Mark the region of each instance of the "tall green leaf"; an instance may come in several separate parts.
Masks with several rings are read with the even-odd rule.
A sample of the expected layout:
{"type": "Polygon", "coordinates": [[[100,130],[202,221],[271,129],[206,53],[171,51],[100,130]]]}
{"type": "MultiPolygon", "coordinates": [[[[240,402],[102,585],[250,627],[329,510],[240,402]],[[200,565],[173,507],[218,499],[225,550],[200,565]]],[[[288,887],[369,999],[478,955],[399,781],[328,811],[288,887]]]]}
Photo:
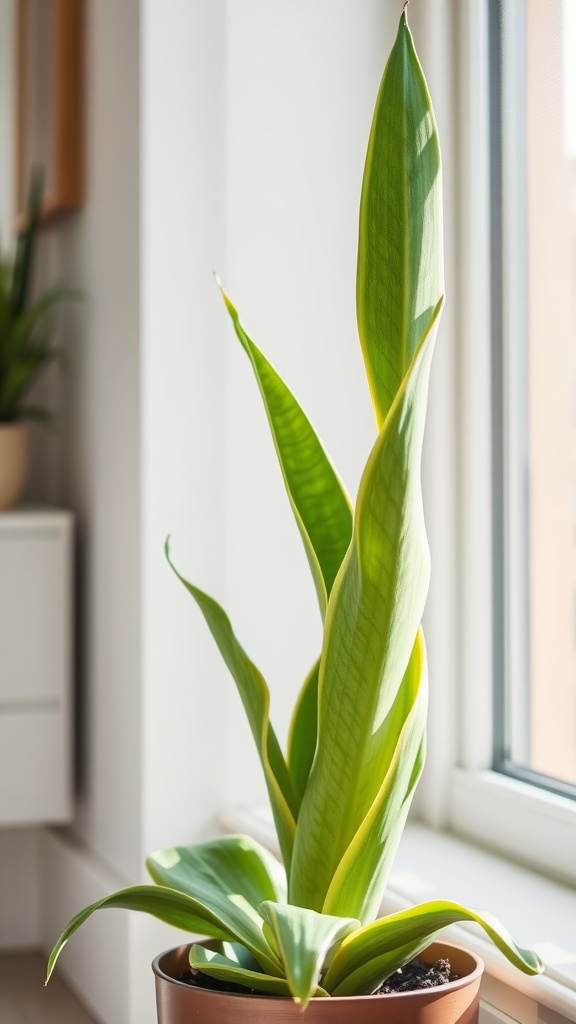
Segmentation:
{"type": "MultiPolygon", "coordinates": [[[[317,910],[324,908],[331,881],[353,840],[359,831],[383,785],[383,775],[370,769],[386,765],[381,753],[382,726],[395,702],[412,651],[427,592],[429,568],[420,489],[420,459],[433,339],[442,302],[442,241],[439,148],[430,100],[404,14],[378,97],[366,163],[361,204],[357,289],[359,331],[380,434],[364,472],[357,503],[353,540],[329,600],[319,676],[319,717],[317,753],[299,815],[289,887],[290,899],[317,910]]],[[[401,757],[401,774],[410,789],[424,750],[422,742],[410,744],[412,763],[401,757]]],[[[375,895],[363,907],[363,919],[375,902],[375,895]]]]}
{"type": "Polygon", "coordinates": [[[252,366],[263,400],[286,489],[306,549],[323,617],[331,589],[351,539],[352,529],[352,512],[349,498],[309,420],[285,383],[243,328],[236,309],[222,288],[222,295],[238,338],[252,366]]]}
{"type": "Polygon", "coordinates": [[[303,797],[314,758],[317,743],[318,691],[319,659],[311,669],[302,687],[295,705],[289,729],[287,757],[288,765],[296,790],[301,800],[303,797]]]}
{"type": "Polygon", "coordinates": [[[376,105],[368,148],[361,197],[357,275],[357,313],[359,333],[378,426],[383,424],[443,290],[442,194],[440,149],[431,100],[404,14],[385,70],[376,105]]]}
{"type": "Polygon", "coordinates": [[[261,904],[260,912],[272,930],[281,959],[288,984],[293,997],[305,1008],[319,985],[322,970],[332,951],[343,938],[356,930],[360,926],[357,920],[321,914],[292,905],[269,902],[261,904]]]}
{"type": "MultiPolygon", "coordinates": [[[[380,789],[352,839],[331,881],[323,907],[324,913],[359,916],[363,921],[372,920],[378,913],[391,867],[401,838],[413,794],[424,764],[427,709],[427,677],[424,638],[420,629],[396,700],[382,727],[381,761],[364,765],[364,779],[382,778],[380,789]]],[[[364,804],[360,793],[359,804],[364,804]]]]}
{"type": "Polygon", "coordinates": [[[423,519],[420,479],[420,463],[430,365],[440,302],[375,444],[362,478],[357,503],[353,539],[330,598],[326,619],[319,680],[319,712],[317,752],[298,818],[292,867],[289,877],[289,901],[321,911],[336,869],[380,789],[383,780],[368,769],[378,760],[382,736],[381,726],[392,707],[405,674],[423,612],[429,581],[429,555],[423,519]]]}
{"type": "Polygon", "coordinates": [[[454,902],[430,901],[378,920],[359,930],[342,942],[332,962],[323,983],[333,995],[353,995],[371,993],[385,978],[408,962],[430,943],[445,927],[463,921],[471,921],[481,926],[500,950],[514,965],[527,974],[539,974],[543,969],[543,964],[535,952],[517,945],[504,927],[491,915],[482,911],[474,911],[454,902]]]}
{"type": "Polygon", "coordinates": [[[189,582],[180,574],[171,561],[168,542],[166,542],[166,557],[172,569],[196,602],[202,613],[223,658],[236,684],[243,703],[263,768],[282,855],[287,872],[291,862],[296,819],[299,803],[292,781],[276,736],[269,720],[270,694],[264,678],[242,648],[225,613],[215,600],[189,582]]]}

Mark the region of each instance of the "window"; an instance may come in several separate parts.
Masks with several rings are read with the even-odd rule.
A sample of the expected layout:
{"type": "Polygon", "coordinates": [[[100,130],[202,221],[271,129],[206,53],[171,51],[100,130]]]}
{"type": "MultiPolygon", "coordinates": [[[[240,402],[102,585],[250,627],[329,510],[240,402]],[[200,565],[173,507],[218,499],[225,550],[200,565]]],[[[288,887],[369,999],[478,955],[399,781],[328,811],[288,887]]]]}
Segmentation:
{"type": "MultiPolygon", "coordinates": [[[[459,199],[453,293],[460,307],[456,344],[458,455],[456,517],[460,534],[460,556],[454,569],[457,603],[453,632],[460,638],[457,670],[451,690],[456,707],[456,754],[446,767],[433,778],[437,792],[450,772],[447,814],[433,818],[421,803],[421,816],[437,825],[446,820],[455,831],[573,883],[576,878],[576,282],[576,185],[572,72],[569,40],[576,2],[560,0],[467,0],[460,6],[457,38],[459,133],[454,153],[459,199]]],[[[438,678],[438,643],[429,629],[432,681],[438,678]]],[[[431,720],[431,751],[441,745],[431,720]]]]}
{"type": "Polygon", "coordinates": [[[576,797],[576,81],[572,56],[576,50],[576,3],[572,0],[551,0],[547,3],[492,0],[489,16],[491,84],[490,121],[491,152],[494,530],[494,653],[495,699],[494,762],[497,769],[576,797]]]}

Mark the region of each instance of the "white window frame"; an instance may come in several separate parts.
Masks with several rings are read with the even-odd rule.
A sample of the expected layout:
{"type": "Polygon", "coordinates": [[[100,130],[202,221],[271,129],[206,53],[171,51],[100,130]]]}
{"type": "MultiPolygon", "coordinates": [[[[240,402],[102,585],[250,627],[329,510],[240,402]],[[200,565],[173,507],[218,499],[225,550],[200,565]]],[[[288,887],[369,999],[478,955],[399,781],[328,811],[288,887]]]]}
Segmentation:
{"type": "MultiPolygon", "coordinates": [[[[491,406],[490,221],[488,87],[488,3],[484,0],[467,0],[451,7],[459,22],[453,31],[457,37],[459,102],[454,146],[443,144],[446,169],[446,149],[458,181],[459,228],[453,232],[456,254],[452,299],[458,302],[457,345],[452,345],[458,384],[452,418],[444,403],[451,392],[444,381],[442,415],[444,423],[456,422],[459,444],[451,498],[455,503],[459,535],[457,554],[447,567],[437,565],[434,549],[446,550],[455,537],[448,537],[452,516],[433,506],[428,518],[434,572],[452,572],[429,602],[426,627],[430,652],[432,703],[437,679],[442,704],[451,694],[456,729],[452,744],[446,741],[446,716],[436,723],[433,709],[430,722],[430,768],[417,803],[418,817],[432,825],[442,826],[568,883],[576,883],[576,802],[492,770],[493,696],[493,580],[491,406]],[[445,619],[451,616],[456,639],[456,671],[445,651],[445,619]],[[434,794],[440,789],[448,795],[440,807],[434,794]]],[[[510,295],[518,294],[519,281],[505,282],[510,295]]],[[[433,478],[434,467],[425,468],[425,477],[433,478]]],[[[439,403],[432,393],[431,414],[439,403]]],[[[514,316],[513,302],[508,303],[508,316],[514,316]]],[[[454,194],[449,194],[446,206],[454,204],[454,194]]]]}

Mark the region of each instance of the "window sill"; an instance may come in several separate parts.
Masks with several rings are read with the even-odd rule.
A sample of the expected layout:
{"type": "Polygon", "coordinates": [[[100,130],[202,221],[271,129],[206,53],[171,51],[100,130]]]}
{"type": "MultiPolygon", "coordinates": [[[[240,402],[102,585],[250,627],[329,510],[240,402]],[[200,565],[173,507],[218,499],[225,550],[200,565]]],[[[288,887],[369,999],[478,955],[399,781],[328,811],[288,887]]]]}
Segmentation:
{"type": "Polygon", "coordinates": [[[473,771],[456,770],[453,774],[451,793],[451,819],[457,832],[475,843],[490,846],[505,858],[521,860],[530,867],[556,878],[572,887],[576,882],[576,801],[549,792],[493,771],[473,771]]]}
{"type": "MultiPolygon", "coordinates": [[[[576,891],[447,833],[441,833],[417,823],[408,823],[399,849],[384,905],[386,913],[414,903],[436,898],[452,899],[470,906],[489,910],[501,920],[520,943],[536,947],[546,964],[545,974],[531,979],[511,966],[475,925],[462,925],[446,930],[447,937],[474,950],[485,961],[486,973],[481,995],[487,1005],[523,1024],[561,1024],[562,1019],[576,1022],[576,891]]],[[[221,822],[229,831],[247,832],[271,849],[277,849],[271,816],[267,809],[233,808],[222,814],[221,822]]]]}

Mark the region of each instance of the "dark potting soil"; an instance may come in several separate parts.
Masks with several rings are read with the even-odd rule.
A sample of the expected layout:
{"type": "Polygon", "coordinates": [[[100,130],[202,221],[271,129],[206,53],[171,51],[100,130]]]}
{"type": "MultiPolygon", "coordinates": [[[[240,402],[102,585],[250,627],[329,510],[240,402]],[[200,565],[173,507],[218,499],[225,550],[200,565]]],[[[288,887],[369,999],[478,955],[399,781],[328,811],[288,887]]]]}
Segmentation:
{"type": "MultiPolygon", "coordinates": [[[[415,959],[389,977],[380,987],[375,994],[381,995],[427,989],[445,984],[458,979],[459,975],[452,972],[449,960],[441,959],[432,964],[428,964],[421,960],[415,959]]],[[[181,975],[178,980],[194,986],[221,992],[244,994],[257,994],[250,988],[234,983],[212,978],[199,971],[195,972],[188,970],[181,975]]]]}
{"type": "Polygon", "coordinates": [[[458,979],[459,975],[452,972],[450,963],[448,959],[440,959],[433,964],[428,964],[419,959],[415,959],[394,973],[381,985],[376,994],[388,994],[394,992],[405,992],[432,988],[458,979]]]}

